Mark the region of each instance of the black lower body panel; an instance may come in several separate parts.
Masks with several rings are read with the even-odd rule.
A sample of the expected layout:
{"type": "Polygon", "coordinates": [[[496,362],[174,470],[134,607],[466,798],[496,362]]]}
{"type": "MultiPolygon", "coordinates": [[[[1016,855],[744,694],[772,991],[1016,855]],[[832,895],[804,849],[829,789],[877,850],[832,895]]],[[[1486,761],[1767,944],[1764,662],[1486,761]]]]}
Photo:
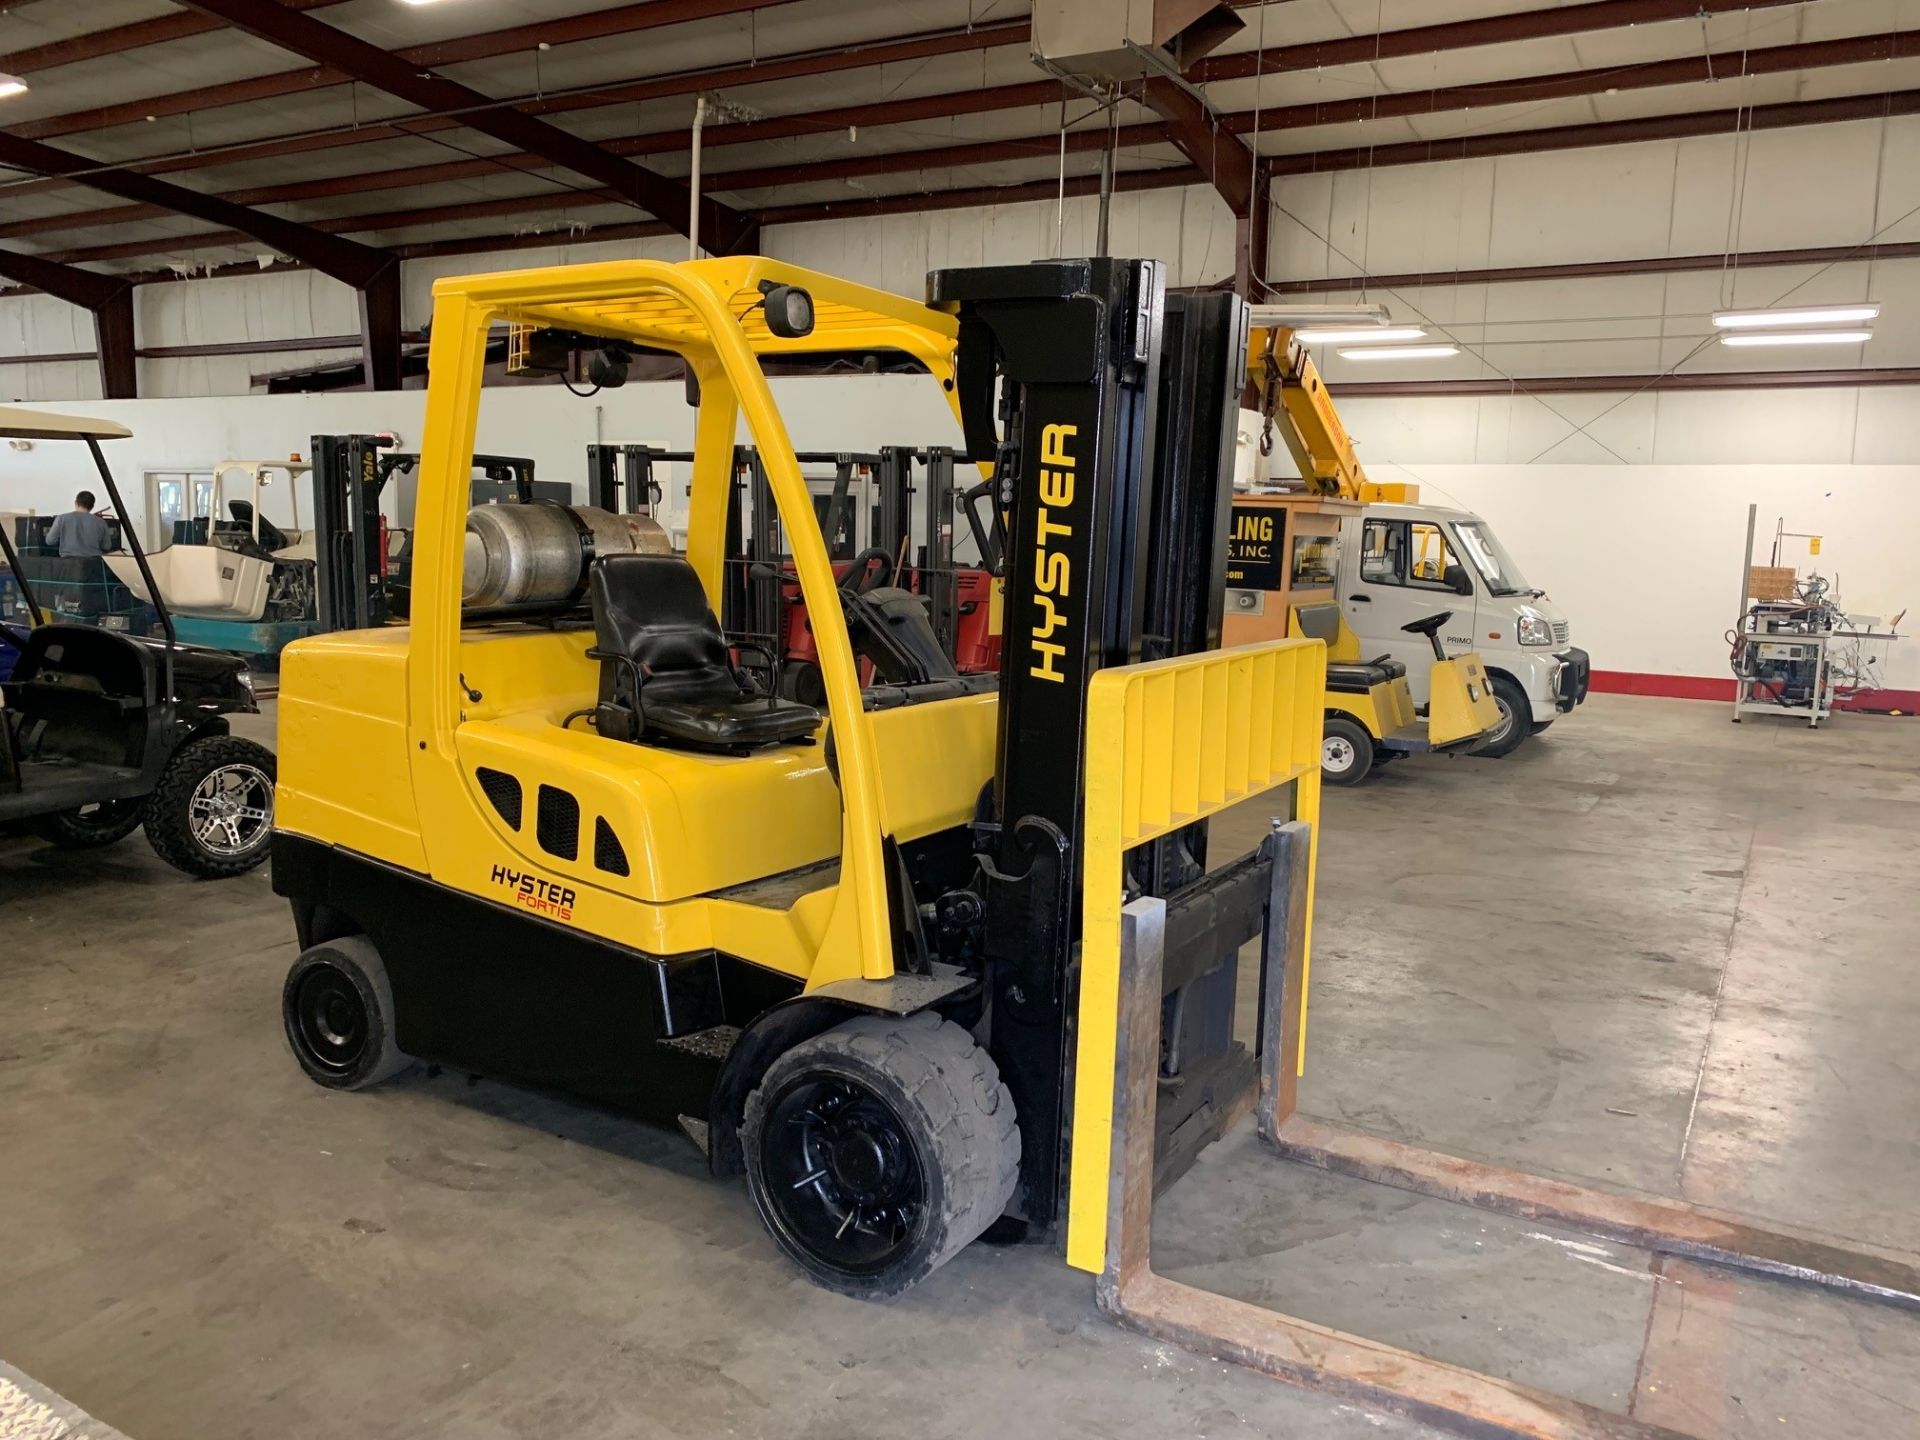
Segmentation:
{"type": "Polygon", "coordinates": [[[801,981],[717,952],[657,957],[436,883],[426,876],[304,837],[276,832],[272,849],[274,889],[292,901],[302,947],[345,933],[365,933],[382,957],[392,984],[397,1039],[402,1050],[417,1059],[573,1095],[665,1125],[687,1115],[705,1122],[726,1051],[725,1045],[673,1043],[695,1034],[746,1025],[768,1008],[801,992],[801,981]]]}

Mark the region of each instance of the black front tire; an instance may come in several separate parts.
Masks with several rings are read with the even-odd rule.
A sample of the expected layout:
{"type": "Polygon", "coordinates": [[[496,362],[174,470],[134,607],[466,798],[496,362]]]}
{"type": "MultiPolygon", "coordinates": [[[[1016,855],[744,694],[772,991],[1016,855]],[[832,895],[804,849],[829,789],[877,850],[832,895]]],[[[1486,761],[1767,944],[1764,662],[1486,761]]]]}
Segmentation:
{"type": "Polygon", "coordinates": [[[1518,682],[1505,675],[1496,673],[1489,676],[1489,689],[1501,712],[1501,722],[1486,743],[1471,753],[1483,758],[1502,758],[1518,748],[1531,734],[1531,706],[1525,691],[1518,682]]]}
{"type": "Polygon", "coordinates": [[[1363,780],[1373,767],[1375,756],[1374,742],[1366,728],[1354,720],[1342,715],[1329,715],[1324,724],[1321,774],[1324,784],[1351,785],[1363,780]]]}
{"type": "Polygon", "coordinates": [[[102,847],[117,842],[139,827],[144,817],[146,801],[143,797],[104,802],[72,810],[36,817],[29,822],[32,831],[41,838],[60,848],[78,850],[102,847]]]}
{"type": "Polygon", "coordinates": [[[1003,1212],[1017,1181],[1021,1145],[1012,1100],[994,1063],[965,1030],[929,1011],[905,1019],[863,1015],[800,1044],[776,1059],[748,1100],[741,1132],[749,1186],[758,1212],[781,1250],[820,1286],[858,1299],[893,1296],[912,1286],[985,1231],[1003,1212]]]}
{"type": "Polygon", "coordinates": [[[382,1082],[413,1063],[397,1046],[391,985],[382,959],[366,936],[348,936],[313,946],[296,957],[283,986],[283,1028],[297,1061],[313,1081],[330,1089],[359,1090],[382,1082]]]}
{"type": "Polygon", "coordinates": [[[144,820],[148,841],[163,860],[181,871],[200,878],[228,878],[252,870],[267,858],[271,841],[276,763],[273,753],[257,743],[226,734],[189,741],[171,758],[147,804],[144,820]]]}

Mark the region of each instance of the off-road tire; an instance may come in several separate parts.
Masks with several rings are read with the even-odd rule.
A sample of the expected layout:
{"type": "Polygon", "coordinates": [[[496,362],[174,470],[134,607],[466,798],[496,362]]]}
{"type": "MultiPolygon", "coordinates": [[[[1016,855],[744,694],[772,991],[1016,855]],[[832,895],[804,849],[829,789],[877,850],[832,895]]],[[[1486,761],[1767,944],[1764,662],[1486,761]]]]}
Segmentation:
{"type": "Polygon", "coordinates": [[[747,1101],[741,1132],[749,1187],[760,1216],[782,1251],[821,1286],[856,1298],[883,1298],[901,1293],[939,1267],[1000,1217],[1016,1185],[1021,1148],[1012,1099],[993,1061],[964,1029],[928,1011],[905,1018],[859,1016],[796,1046],[775,1060],[747,1101]],[[916,1153],[924,1198],[896,1250],[858,1270],[842,1263],[829,1244],[811,1245],[796,1211],[809,1199],[774,1192],[796,1157],[779,1148],[799,1146],[804,1130],[783,1113],[805,1086],[846,1084],[866,1092],[891,1113],[916,1153]]]}
{"type": "Polygon", "coordinates": [[[103,847],[121,840],[141,825],[145,815],[145,799],[137,798],[102,802],[89,811],[86,807],[35,817],[28,824],[33,833],[59,848],[77,850],[103,847]]]}
{"type": "Polygon", "coordinates": [[[276,780],[276,762],[273,753],[257,743],[234,736],[208,736],[186,743],[169,761],[147,803],[144,819],[146,837],[154,850],[166,863],[197,878],[226,878],[243,874],[266,860],[270,849],[271,822],[261,829],[257,841],[237,856],[212,851],[198,839],[190,822],[190,805],[201,782],[224,766],[245,765],[262,772],[270,785],[276,780]]]}
{"type": "Polygon", "coordinates": [[[1328,715],[1324,722],[1321,773],[1323,783],[1337,785],[1354,785],[1364,779],[1373,767],[1375,755],[1374,741],[1363,725],[1343,715],[1328,715]],[[1337,755],[1351,752],[1351,761],[1343,766],[1329,762],[1330,752],[1337,755]]]}
{"type": "Polygon", "coordinates": [[[302,952],[290,967],[282,992],[283,1030],[298,1063],[315,1082],[329,1089],[360,1090],[383,1082],[414,1062],[399,1048],[395,1034],[392,990],[384,963],[369,939],[356,935],[323,942],[302,952]],[[322,1019],[331,1025],[331,1033],[343,1038],[344,1043],[330,1046],[314,1026],[322,1019]]]}

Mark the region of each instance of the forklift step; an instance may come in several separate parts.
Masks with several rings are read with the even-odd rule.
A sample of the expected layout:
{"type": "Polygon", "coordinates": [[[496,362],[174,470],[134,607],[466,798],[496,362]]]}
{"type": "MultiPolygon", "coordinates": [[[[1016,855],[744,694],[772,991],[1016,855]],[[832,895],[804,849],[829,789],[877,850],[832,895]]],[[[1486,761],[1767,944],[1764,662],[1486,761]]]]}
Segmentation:
{"type": "Polygon", "coordinates": [[[684,1035],[661,1039],[659,1045],[687,1054],[715,1061],[724,1060],[738,1040],[742,1032],[738,1026],[722,1024],[684,1035]]]}

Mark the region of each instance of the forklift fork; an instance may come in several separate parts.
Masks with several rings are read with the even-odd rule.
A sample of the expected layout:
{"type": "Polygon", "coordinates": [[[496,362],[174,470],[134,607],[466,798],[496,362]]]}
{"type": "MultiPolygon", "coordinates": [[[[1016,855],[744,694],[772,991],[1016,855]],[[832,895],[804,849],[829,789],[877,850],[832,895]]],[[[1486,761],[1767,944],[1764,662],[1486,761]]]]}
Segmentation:
{"type": "MultiPolygon", "coordinates": [[[[1217,1294],[1153,1273],[1150,1254],[1162,978],[1167,947],[1167,901],[1148,897],[1129,903],[1120,914],[1119,991],[1111,1071],[1114,1087],[1110,1190],[1097,1295],[1101,1308],[1131,1330],[1211,1356],[1230,1360],[1295,1385],[1467,1435],[1550,1440],[1689,1440],[1680,1432],[1217,1294]]],[[[1304,1027],[1311,832],[1303,821],[1276,823],[1268,843],[1274,870],[1261,960],[1260,1087],[1255,1112],[1259,1137],[1282,1159],[1528,1220],[1556,1223],[1661,1253],[1811,1284],[1911,1308],[1920,1307],[1920,1270],[1901,1257],[1787,1228],[1762,1226],[1685,1202],[1634,1197],[1496,1167],[1327,1125],[1296,1111],[1304,1027]]]]}

